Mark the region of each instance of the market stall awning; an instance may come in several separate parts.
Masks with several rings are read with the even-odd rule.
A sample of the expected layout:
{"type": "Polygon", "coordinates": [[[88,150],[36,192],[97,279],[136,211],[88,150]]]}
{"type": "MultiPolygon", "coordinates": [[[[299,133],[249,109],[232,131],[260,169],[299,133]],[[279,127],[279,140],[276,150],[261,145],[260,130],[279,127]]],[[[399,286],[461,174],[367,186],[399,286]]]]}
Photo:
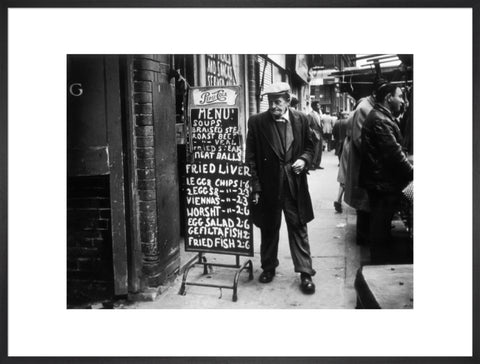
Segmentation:
{"type": "Polygon", "coordinates": [[[357,57],[357,66],[346,68],[340,71],[333,71],[329,76],[335,78],[341,92],[347,92],[357,100],[361,98],[369,95],[372,91],[375,79],[380,77],[390,82],[406,85],[411,85],[413,81],[413,55],[388,55],[376,54],[374,55],[362,55],[357,57]]]}

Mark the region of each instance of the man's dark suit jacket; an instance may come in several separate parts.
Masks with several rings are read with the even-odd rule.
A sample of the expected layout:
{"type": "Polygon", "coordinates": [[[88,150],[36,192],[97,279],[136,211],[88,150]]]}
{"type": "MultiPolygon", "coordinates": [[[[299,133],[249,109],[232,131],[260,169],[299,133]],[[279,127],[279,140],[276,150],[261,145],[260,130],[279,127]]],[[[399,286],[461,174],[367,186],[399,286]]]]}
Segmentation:
{"type": "Polygon", "coordinates": [[[272,210],[280,208],[283,192],[279,189],[288,187],[283,185],[284,170],[293,179],[295,191],[291,191],[296,198],[300,220],[304,225],[314,218],[311,199],[309,194],[306,174],[313,157],[313,143],[309,126],[309,121],[306,115],[293,110],[289,110],[289,117],[292,128],[294,140],[292,144],[292,156],[291,163],[287,163],[284,158],[283,146],[276,128],[275,121],[269,111],[251,116],[248,122],[248,130],[246,150],[246,161],[249,166],[252,177],[252,193],[259,192],[260,196],[259,204],[251,206],[251,216],[254,224],[260,227],[272,225],[272,210]],[[299,158],[305,160],[306,164],[303,172],[297,175],[292,172],[291,165],[299,158]]]}

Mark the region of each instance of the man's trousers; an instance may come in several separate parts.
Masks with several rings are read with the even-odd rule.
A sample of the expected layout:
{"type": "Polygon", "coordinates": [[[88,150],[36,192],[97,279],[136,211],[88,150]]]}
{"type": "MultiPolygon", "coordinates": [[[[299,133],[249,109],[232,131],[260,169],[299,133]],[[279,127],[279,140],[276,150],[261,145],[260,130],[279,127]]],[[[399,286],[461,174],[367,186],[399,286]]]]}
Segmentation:
{"type": "Polygon", "coordinates": [[[273,270],[279,265],[278,256],[279,232],[281,224],[281,214],[283,210],[287,226],[290,250],[294,266],[296,272],[309,274],[313,276],[316,272],[312,267],[312,262],[308,236],[307,225],[300,222],[296,201],[292,197],[287,186],[285,186],[281,203],[274,211],[269,211],[271,224],[265,224],[269,226],[261,227],[261,256],[262,270],[267,271],[273,270]]]}
{"type": "Polygon", "coordinates": [[[356,243],[359,245],[367,245],[369,240],[370,228],[370,212],[365,211],[361,210],[356,210],[357,217],[356,222],[356,243]]]}
{"type": "Polygon", "coordinates": [[[321,137],[320,140],[316,141],[314,144],[314,154],[311,165],[315,168],[319,168],[321,164],[322,159],[323,147],[323,140],[321,137]]]}
{"type": "Polygon", "coordinates": [[[374,191],[368,191],[371,211],[370,214],[370,222],[369,239],[372,264],[381,264],[388,263],[391,258],[391,226],[392,218],[399,208],[400,194],[396,193],[385,193],[374,191]]]}

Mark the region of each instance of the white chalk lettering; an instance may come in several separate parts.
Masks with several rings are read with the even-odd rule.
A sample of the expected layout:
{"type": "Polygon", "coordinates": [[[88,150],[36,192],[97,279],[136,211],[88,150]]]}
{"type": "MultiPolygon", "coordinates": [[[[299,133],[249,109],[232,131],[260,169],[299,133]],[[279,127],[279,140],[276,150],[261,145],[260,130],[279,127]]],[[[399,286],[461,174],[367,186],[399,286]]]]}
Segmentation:
{"type": "Polygon", "coordinates": [[[198,216],[206,217],[219,216],[220,206],[208,207],[204,206],[206,207],[190,207],[186,208],[187,216],[200,217],[198,216]]]}

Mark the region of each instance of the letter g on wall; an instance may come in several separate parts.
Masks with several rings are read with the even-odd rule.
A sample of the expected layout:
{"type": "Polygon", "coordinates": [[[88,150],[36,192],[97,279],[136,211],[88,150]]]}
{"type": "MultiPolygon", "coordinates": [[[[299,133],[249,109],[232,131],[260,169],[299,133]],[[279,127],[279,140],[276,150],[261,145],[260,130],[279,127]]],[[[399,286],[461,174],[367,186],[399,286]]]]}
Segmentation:
{"type": "Polygon", "coordinates": [[[74,83],[69,86],[69,92],[72,96],[76,96],[77,97],[82,95],[83,93],[82,84],[80,83],[74,83]]]}

